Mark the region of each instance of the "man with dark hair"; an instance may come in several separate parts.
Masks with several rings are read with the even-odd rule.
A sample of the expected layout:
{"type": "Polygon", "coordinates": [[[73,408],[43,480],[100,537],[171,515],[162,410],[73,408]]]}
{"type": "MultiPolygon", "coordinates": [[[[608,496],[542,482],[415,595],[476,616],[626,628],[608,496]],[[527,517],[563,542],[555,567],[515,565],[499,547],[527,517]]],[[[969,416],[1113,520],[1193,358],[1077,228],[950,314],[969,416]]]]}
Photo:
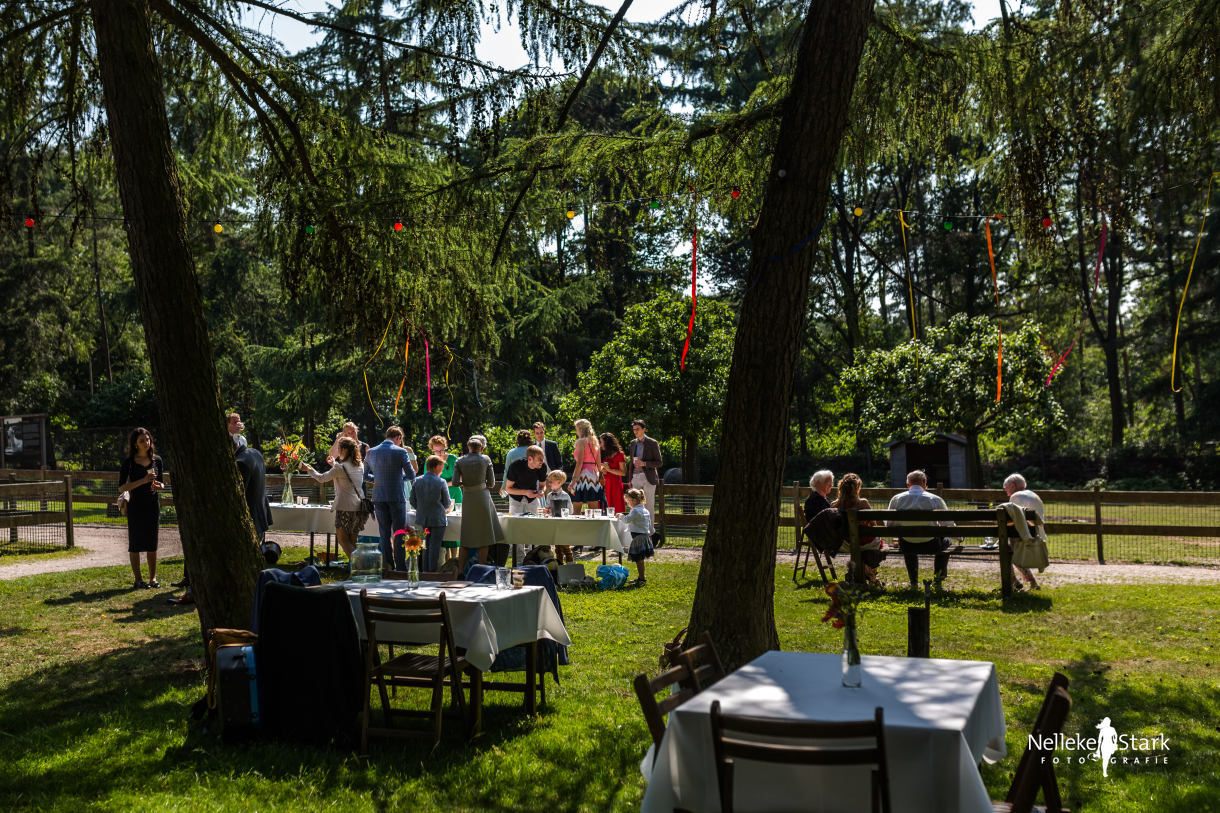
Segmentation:
{"type": "Polygon", "coordinates": [[[641,490],[645,496],[645,503],[649,516],[650,536],[657,537],[655,525],[655,491],[659,479],[658,470],[663,463],[658,441],[646,435],[646,425],[644,420],[637,419],[632,422],[632,428],[635,439],[629,444],[630,460],[628,464],[627,476],[630,487],[641,490]]]}
{"type": "Polygon", "coordinates": [[[531,433],[527,430],[519,430],[516,435],[516,446],[506,453],[504,461],[504,476],[502,479],[500,494],[501,498],[506,498],[509,496],[506,490],[505,485],[509,468],[517,461],[525,458],[528,449],[531,445],[531,433]]]}
{"type": "Polygon", "coordinates": [[[543,449],[548,472],[563,469],[562,458],[556,442],[546,439],[546,425],[540,421],[534,423],[532,428],[535,441],[535,445],[543,449]]]}
{"type": "Polygon", "coordinates": [[[401,570],[406,570],[405,550],[400,545],[396,551],[392,543],[394,531],[406,529],[406,483],[415,479],[415,471],[403,446],[403,431],[397,426],[390,426],[385,432],[385,441],[369,450],[366,471],[366,480],[371,480],[375,486],[373,497],[374,510],[380,533],[380,545],[386,566],[401,570]]]}
{"type": "Polygon", "coordinates": [[[240,414],[235,412],[227,415],[226,418],[227,430],[236,445],[243,447],[248,445],[247,439],[241,433],[244,431],[245,427],[240,418],[240,414]]]}

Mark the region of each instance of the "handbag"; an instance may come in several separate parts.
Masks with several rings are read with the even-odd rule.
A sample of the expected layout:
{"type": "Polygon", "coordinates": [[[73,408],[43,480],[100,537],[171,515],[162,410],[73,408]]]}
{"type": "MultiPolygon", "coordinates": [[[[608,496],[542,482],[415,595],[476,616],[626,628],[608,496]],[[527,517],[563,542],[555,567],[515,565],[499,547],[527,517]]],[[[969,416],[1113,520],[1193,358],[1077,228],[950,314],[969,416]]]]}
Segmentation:
{"type": "MultiPolygon", "coordinates": [[[[365,496],[363,487],[358,493],[360,496],[360,511],[366,516],[374,514],[374,508],[372,500],[365,496]]],[[[349,473],[341,460],[336,464],[341,467],[354,491],[356,491],[355,485],[351,478],[349,473]]]]}
{"type": "Polygon", "coordinates": [[[127,511],[129,499],[127,492],[122,492],[116,501],[117,509],[120,515],[125,517],[127,515],[127,511]]]}

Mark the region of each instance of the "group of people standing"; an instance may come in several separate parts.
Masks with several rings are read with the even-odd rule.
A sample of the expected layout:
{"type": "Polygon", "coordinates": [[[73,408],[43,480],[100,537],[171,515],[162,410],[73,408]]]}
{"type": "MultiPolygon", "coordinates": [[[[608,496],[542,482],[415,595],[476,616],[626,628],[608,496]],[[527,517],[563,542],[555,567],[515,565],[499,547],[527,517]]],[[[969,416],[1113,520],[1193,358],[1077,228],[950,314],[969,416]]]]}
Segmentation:
{"type": "MultiPolygon", "coordinates": [[[[415,452],[404,443],[404,431],[398,426],[387,427],[384,440],[374,447],[360,441],[355,423],[346,423],[327,455],[328,470],[321,473],[303,461],[298,470],[321,483],[331,482],[335,490],[334,511],[337,542],[348,556],[354,552],[371,510],[377,521],[384,560],[402,570],[406,565],[404,548],[394,533],[407,528],[407,505],[415,509],[414,523],[424,534],[423,569],[437,571],[442,559],[456,558],[463,572],[472,554],[478,563],[505,564],[509,553],[491,495],[496,479],[485,436],[475,434],[466,441],[466,453],[460,457],[448,451],[448,439],[433,435],[422,472],[415,452]],[[447,517],[455,504],[462,504],[461,540],[446,540],[447,517]]],[[[506,455],[502,494],[509,498],[509,514],[540,513],[543,506],[559,517],[565,508],[578,513],[585,508],[610,508],[628,516],[633,538],[627,557],[638,564],[643,583],[643,561],[654,554],[654,497],[662,459],[658,442],[647,435],[644,420],[633,421],[633,441],[625,449],[611,432],[596,436],[588,419],[574,422],[577,437],[570,482],[557,443],[546,438],[546,426],[541,421],[518,433],[517,446],[506,455]]],[[[155,587],[159,507],[156,492],[163,488],[164,465],[146,428],[133,430],[120,474],[120,491],[126,501],[131,562],[136,587],[155,587]],[[139,554],[148,558],[149,581],[141,579],[139,554]]],[[[247,444],[239,414],[231,413],[225,419],[260,544],[272,522],[262,455],[247,444]]],[[[556,554],[560,561],[575,561],[572,548],[558,545],[556,554]]]]}

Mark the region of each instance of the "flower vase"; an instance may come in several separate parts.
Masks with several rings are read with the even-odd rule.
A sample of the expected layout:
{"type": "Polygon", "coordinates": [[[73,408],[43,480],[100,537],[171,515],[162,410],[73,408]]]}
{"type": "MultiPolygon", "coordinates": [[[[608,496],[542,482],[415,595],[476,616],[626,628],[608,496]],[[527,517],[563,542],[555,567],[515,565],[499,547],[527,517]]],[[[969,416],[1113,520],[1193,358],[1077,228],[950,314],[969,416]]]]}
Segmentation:
{"type": "Polygon", "coordinates": [[[285,485],[281,499],[281,503],[288,504],[292,504],[294,500],[292,485],[291,483],[292,477],[290,473],[286,473],[285,478],[285,485]]]}
{"type": "Polygon", "coordinates": [[[419,587],[420,581],[419,556],[414,553],[409,553],[407,560],[407,567],[406,571],[407,575],[407,585],[408,589],[415,589],[419,587]]]}
{"type": "Polygon", "coordinates": [[[844,641],[842,653],[842,686],[850,688],[860,688],[862,681],[862,674],[861,657],[859,652],[856,622],[854,616],[850,616],[845,620],[844,629],[844,641]]]}

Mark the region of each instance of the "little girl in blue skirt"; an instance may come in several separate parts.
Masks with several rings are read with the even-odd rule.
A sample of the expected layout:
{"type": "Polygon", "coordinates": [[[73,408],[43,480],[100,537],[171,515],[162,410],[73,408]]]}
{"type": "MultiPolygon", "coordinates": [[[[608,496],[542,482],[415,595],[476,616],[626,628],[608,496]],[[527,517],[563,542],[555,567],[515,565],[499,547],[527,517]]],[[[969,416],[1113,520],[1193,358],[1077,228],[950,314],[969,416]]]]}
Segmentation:
{"type": "Polygon", "coordinates": [[[630,509],[625,518],[627,529],[631,536],[631,542],[628,553],[628,559],[637,565],[639,576],[634,584],[641,586],[646,585],[645,570],[645,560],[654,556],[654,549],[649,532],[650,522],[649,513],[645,506],[645,495],[641,489],[630,489],[624,494],[625,500],[630,509]]]}

